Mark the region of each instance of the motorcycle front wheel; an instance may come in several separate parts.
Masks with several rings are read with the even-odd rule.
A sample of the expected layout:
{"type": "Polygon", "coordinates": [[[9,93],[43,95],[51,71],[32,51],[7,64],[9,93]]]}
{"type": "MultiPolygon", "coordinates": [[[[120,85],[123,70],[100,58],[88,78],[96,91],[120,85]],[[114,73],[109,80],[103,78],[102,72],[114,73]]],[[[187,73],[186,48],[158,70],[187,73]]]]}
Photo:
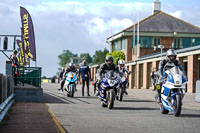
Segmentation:
{"type": "Polygon", "coordinates": [[[119,101],[121,102],[123,99],[124,90],[122,86],[119,91],[119,101]]]}
{"type": "Polygon", "coordinates": [[[70,89],[69,87],[70,93],[70,97],[74,97],[75,86],[74,85],[70,85],[70,89]]]}
{"type": "Polygon", "coordinates": [[[111,90],[109,91],[107,96],[108,102],[108,107],[109,109],[113,109],[114,105],[115,95],[115,91],[113,89],[109,89],[111,90]]]}
{"type": "Polygon", "coordinates": [[[175,117],[176,115],[176,117],[180,116],[181,112],[182,105],[181,104],[181,95],[176,95],[175,98],[175,104],[173,113],[175,117]]]}

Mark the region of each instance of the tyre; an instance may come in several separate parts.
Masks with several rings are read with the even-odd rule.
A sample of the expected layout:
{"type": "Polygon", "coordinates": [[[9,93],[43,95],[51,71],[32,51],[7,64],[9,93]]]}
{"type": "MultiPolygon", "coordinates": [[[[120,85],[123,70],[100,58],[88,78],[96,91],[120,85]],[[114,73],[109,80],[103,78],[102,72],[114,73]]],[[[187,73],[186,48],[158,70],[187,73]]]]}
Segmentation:
{"type": "Polygon", "coordinates": [[[169,111],[165,109],[163,105],[161,105],[160,109],[162,114],[168,114],[169,112],[169,111]]]}
{"type": "Polygon", "coordinates": [[[122,86],[119,91],[119,101],[122,101],[123,100],[123,96],[124,92],[123,90],[124,90],[122,86]]]}
{"type": "Polygon", "coordinates": [[[75,86],[73,85],[71,85],[70,88],[70,97],[74,97],[75,86]]]}
{"type": "Polygon", "coordinates": [[[102,107],[107,107],[107,105],[102,102],[101,103],[102,107]]]}
{"type": "Polygon", "coordinates": [[[115,96],[115,92],[112,88],[108,93],[108,98],[107,96],[108,102],[108,107],[109,109],[113,109],[114,105],[115,96]]]}
{"type": "Polygon", "coordinates": [[[180,116],[181,112],[182,105],[181,102],[181,95],[176,95],[175,97],[175,101],[174,112],[173,113],[175,117],[176,115],[176,117],[180,116]]]}

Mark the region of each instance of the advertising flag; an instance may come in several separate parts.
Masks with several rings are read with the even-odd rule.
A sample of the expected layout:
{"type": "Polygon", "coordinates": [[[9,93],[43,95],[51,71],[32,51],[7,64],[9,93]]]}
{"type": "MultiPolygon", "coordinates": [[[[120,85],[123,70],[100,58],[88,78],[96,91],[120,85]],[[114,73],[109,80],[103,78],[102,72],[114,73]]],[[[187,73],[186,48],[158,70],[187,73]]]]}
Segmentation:
{"type": "Polygon", "coordinates": [[[30,15],[26,9],[22,7],[20,7],[20,13],[22,25],[22,39],[24,46],[24,51],[28,56],[30,58],[34,61],[36,61],[36,52],[35,41],[34,30],[32,20],[30,15]]]}

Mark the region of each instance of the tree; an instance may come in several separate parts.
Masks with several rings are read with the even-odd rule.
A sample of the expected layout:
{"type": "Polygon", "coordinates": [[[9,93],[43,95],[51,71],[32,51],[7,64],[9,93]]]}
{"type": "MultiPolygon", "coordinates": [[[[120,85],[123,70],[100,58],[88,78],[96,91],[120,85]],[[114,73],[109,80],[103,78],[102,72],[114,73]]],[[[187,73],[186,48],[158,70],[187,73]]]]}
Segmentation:
{"type": "Polygon", "coordinates": [[[58,63],[61,67],[65,67],[65,66],[68,62],[69,64],[71,60],[69,59],[72,57],[77,57],[77,54],[73,54],[70,50],[64,50],[63,53],[58,56],[59,62],[58,63]]]}
{"type": "Polygon", "coordinates": [[[114,64],[118,64],[118,60],[122,59],[125,60],[125,55],[123,51],[115,51],[111,53],[107,53],[106,57],[108,55],[112,55],[114,59],[114,64]]]}
{"type": "Polygon", "coordinates": [[[105,62],[105,58],[107,53],[109,53],[109,52],[106,48],[102,51],[103,50],[99,50],[95,51],[95,55],[93,55],[93,64],[99,64],[105,62]]]}
{"type": "Polygon", "coordinates": [[[81,59],[82,58],[86,58],[86,62],[89,64],[92,63],[92,58],[89,53],[84,53],[80,54],[81,59]]]}

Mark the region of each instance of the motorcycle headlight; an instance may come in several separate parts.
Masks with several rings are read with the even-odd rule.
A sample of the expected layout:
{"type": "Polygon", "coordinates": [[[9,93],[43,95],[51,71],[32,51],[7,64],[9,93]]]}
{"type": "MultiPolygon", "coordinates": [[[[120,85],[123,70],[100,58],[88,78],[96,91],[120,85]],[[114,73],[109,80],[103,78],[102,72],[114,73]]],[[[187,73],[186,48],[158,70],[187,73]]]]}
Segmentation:
{"type": "Polygon", "coordinates": [[[108,80],[108,82],[110,86],[114,86],[116,84],[115,80],[108,80]]]}

